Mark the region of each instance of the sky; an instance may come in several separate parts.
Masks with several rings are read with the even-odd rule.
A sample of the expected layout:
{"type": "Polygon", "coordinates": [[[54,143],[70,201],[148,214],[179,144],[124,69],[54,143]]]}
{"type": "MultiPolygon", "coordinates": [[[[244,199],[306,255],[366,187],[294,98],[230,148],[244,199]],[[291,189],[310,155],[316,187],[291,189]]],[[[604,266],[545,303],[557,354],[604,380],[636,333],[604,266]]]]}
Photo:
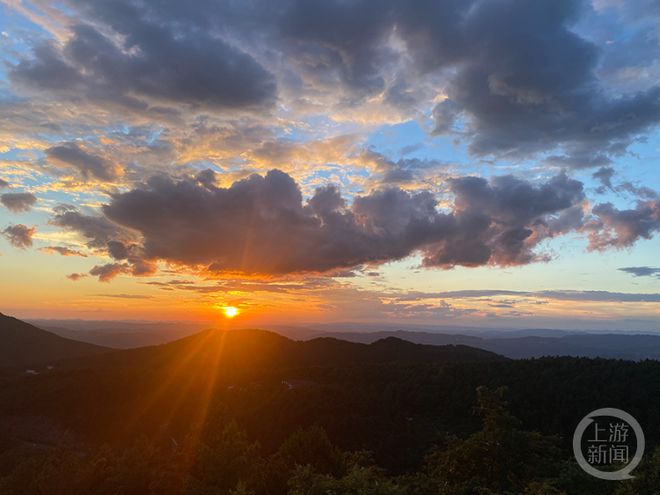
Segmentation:
{"type": "Polygon", "coordinates": [[[656,0],[459,0],[301,0],[197,1],[1,0],[0,15],[0,312],[24,318],[220,321],[226,307],[237,307],[240,325],[354,322],[525,328],[660,330],[660,3],[656,0]]]}

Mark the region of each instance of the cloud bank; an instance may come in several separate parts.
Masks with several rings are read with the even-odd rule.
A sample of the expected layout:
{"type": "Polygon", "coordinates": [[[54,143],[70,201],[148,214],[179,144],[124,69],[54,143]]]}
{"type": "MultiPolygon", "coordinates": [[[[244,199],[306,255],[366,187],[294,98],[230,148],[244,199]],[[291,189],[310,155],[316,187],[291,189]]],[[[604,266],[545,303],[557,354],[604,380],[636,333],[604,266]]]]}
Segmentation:
{"type": "Polygon", "coordinates": [[[538,185],[512,176],[495,177],[490,181],[476,177],[460,177],[449,181],[452,208],[440,209],[434,195],[427,191],[409,192],[396,187],[389,187],[354,197],[350,204],[334,185],[320,187],[306,201],[293,177],[278,170],[272,170],[263,176],[254,174],[227,187],[216,187],[210,171],[195,178],[176,179],[160,175],[127,192],[114,194],[110,202],[102,207],[103,216],[86,215],[65,205],[56,210],[52,223],[80,233],[89,247],[107,253],[115,262],[95,267],[92,274],[106,279],[128,270],[135,275],[153,273],[157,261],[203,268],[208,271],[274,275],[307,272],[323,272],[397,260],[419,252],[426,267],[449,268],[454,266],[519,265],[546,259],[546,255],[535,250],[543,240],[578,229],[583,225],[583,185],[562,173],[538,185]]]}
{"type": "Polygon", "coordinates": [[[71,0],[66,4],[76,15],[63,44],[43,43],[9,69],[12,82],[22,91],[32,90],[77,102],[90,101],[102,106],[133,110],[159,118],[174,118],[183,112],[204,113],[251,110],[270,112],[278,100],[299,109],[332,108],[345,113],[373,98],[410,116],[432,108],[436,134],[450,133],[466,139],[474,156],[520,157],[549,152],[548,162],[567,167],[604,167],[624,151],[633,140],[660,122],[660,87],[656,84],[624,93],[611,91],[598,77],[598,62],[604,48],[577,33],[575,25],[591,8],[587,2],[568,0],[539,1],[503,0],[494,2],[441,0],[379,1],[377,6],[369,0],[256,0],[249,2],[196,2],[195,8],[183,8],[175,2],[153,3],[127,0],[107,3],[71,0]]]}

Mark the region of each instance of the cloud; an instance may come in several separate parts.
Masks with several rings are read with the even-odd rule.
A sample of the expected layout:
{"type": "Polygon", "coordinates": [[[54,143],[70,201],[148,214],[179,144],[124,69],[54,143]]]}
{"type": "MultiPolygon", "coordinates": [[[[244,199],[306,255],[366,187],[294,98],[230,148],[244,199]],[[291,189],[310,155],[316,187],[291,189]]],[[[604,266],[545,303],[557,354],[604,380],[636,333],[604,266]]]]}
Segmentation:
{"type": "Polygon", "coordinates": [[[1,189],[9,187],[9,182],[5,181],[7,180],[0,179],[0,189],[1,189]]]}
{"type": "Polygon", "coordinates": [[[150,299],[153,297],[149,295],[137,294],[130,294],[120,293],[118,294],[97,294],[97,296],[102,297],[114,298],[125,299],[150,299]]]}
{"type": "Polygon", "coordinates": [[[109,281],[117,275],[124,272],[137,276],[146,276],[154,274],[157,268],[156,264],[145,257],[141,246],[135,243],[136,237],[135,233],[109,220],[104,216],[83,214],[73,207],[68,205],[58,205],[54,210],[54,214],[50,221],[51,224],[76,232],[86,239],[89,248],[101,253],[106,253],[116,260],[124,260],[126,263],[111,263],[93,268],[91,274],[99,277],[100,281],[109,281]]]}
{"type": "Polygon", "coordinates": [[[120,177],[122,173],[122,168],[118,165],[100,156],[88,152],[83,149],[76,143],[63,143],[59,145],[51,147],[45,150],[46,156],[51,160],[63,165],[71,167],[77,170],[84,179],[88,179],[92,178],[102,181],[113,181],[120,177]]]}
{"type": "Polygon", "coordinates": [[[618,270],[632,275],[636,277],[651,276],[660,277],[660,268],[655,267],[641,266],[636,267],[627,267],[619,268],[618,270]]]}
{"type": "Polygon", "coordinates": [[[592,177],[600,182],[601,186],[599,187],[598,192],[603,193],[607,190],[613,190],[612,179],[615,174],[615,170],[611,167],[602,167],[592,174],[592,177]]]}
{"type": "Polygon", "coordinates": [[[233,26],[236,31],[259,25],[270,47],[289,57],[294,70],[303,81],[312,81],[311,89],[333,90],[338,87],[347,107],[384,93],[404,94],[407,106],[414,106],[424,84],[436,84],[435,94],[444,93],[447,97],[434,107],[435,133],[455,132],[459,121],[466,124],[460,135],[468,139],[472,154],[521,157],[556,150],[553,161],[562,166],[581,167],[607,166],[612,156],[622,153],[634,137],[660,123],[660,86],[656,85],[640,91],[611,95],[596,74],[600,48],[572,29],[586,10],[581,1],[561,0],[550,2],[529,2],[525,0],[506,0],[495,2],[464,1],[412,2],[382,1],[376,10],[369,1],[346,2],[341,0],[305,1],[299,0],[268,7],[263,1],[264,14],[251,16],[239,6],[234,11],[233,23],[250,18],[243,25],[233,26]]]}
{"type": "Polygon", "coordinates": [[[627,293],[603,291],[583,291],[566,290],[562,291],[543,291],[537,292],[534,294],[552,299],[575,301],[592,301],[615,302],[660,302],[660,294],[656,293],[627,293]]]}
{"type": "Polygon", "coordinates": [[[93,276],[97,276],[100,282],[108,282],[117,276],[125,272],[126,270],[126,265],[121,263],[110,263],[102,265],[97,265],[90,269],[89,274],[93,276]]]}
{"type": "Polygon", "coordinates": [[[660,199],[656,199],[642,200],[637,201],[636,206],[630,209],[618,209],[610,203],[604,203],[594,206],[592,212],[596,218],[584,228],[589,232],[589,250],[603,250],[611,247],[622,248],[631,246],[640,239],[651,239],[660,229],[660,199]]]}
{"type": "Polygon", "coordinates": [[[63,256],[74,256],[87,257],[87,255],[81,251],[72,249],[64,246],[47,246],[39,249],[40,251],[51,254],[55,253],[59,254],[63,256]]]}
{"type": "MultiPolygon", "coordinates": [[[[363,105],[362,120],[369,120],[369,109],[391,107],[402,109],[407,119],[426,114],[432,107],[436,133],[450,133],[465,138],[473,155],[523,157],[552,151],[551,161],[562,167],[605,167],[636,138],[660,123],[660,86],[653,84],[627,92],[613,91],[597,74],[599,58],[607,49],[581,35],[574,25],[593,12],[584,2],[507,0],[493,2],[440,0],[407,2],[381,0],[376,8],[367,0],[256,0],[249,2],[197,2],[194,9],[183,9],[171,2],[157,7],[147,2],[98,3],[73,0],[69,4],[74,19],[64,45],[43,44],[10,68],[10,77],[19,90],[31,87],[75,102],[89,100],[109,108],[118,105],[141,116],[176,118],[188,108],[201,112],[272,108],[277,100],[294,111],[327,113],[342,119],[363,105]]],[[[654,59],[653,49],[637,50],[643,58],[654,59]]],[[[610,70],[622,65],[609,57],[610,70]]]]}
{"type": "Polygon", "coordinates": [[[154,110],[168,113],[168,109],[157,106],[176,104],[218,110],[270,106],[275,101],[275,79],[252,57],[224,39],[217,30],[207,28],[199,23],[195,26],[181,25],[175,17],[159,20],[149,12],[147,7],[126,2],[121,4],[78,4],[80,14],[92,23],[82,20],[72,26],[70,36],[62,47],[49,42],[35,47],[31,58],[24,58],[10,68],[10,76],[15,85],[53,93],[74,100],[82,98],[103,105],[111,104],[138,111],[154,110]]]}
{"type": "Polygon", "coordinates": [[[644,200],[652,200],[657,199],[660,197],[657,192],[652,189],[648,187],[642,186],[637,186],[631,183],[626,181],[616,186],[616,192],[626,193],[632,195],[637,198],[644,200]]]}
{"type": "Polygon", "coordinates": [[[447,268],[455,265],[474,266],[489,264],[505,266],[523,264],[546,258],[534,252],[534,248],[543,240],[580,228],[583,222],[582,204],[584,200],[583,186],[581,182],[568,178],[563,172],[538,187],[510,175],[492,178],[491,182],[479,177],[464,177],[449,180],[450,188],[455,196],[450,233],[429,248],[424,248],[426,266],[439,266],[447,268]]]}
{"type": "Polygon", "coordinates": [[[83,278],[87,277],[87,274],[81,273],[73,273],[66,275],[66,279],[67,278],[72,281],[77,281],[83,278]]]}
{"type": "Polygon", "coordinates": [[[78,211],[75,207],[68,205],[60,205],[54,208],[54,214],[50,223],[68,230],[78,232],[86,239],[88,247],[97,249],[106,248],[109,241],[129,239],[132,237],[131,233],[110,221],[106,217],[100,216],[86,215],[78,211]]]}
{"type": "Polygon", "coordinates": [[[374,183],[384,185],[407,184],[411,184],[424,178],[425,173],[441,168],[446,168],[446,165],[441,162],[432,160],[425,160],[414,158],[402,158],[396,161],[391,160],[382,154],[370,149],[365,149],[358,155],[359,163],[369,165],[374,169],[371,178],[374,183]]]}
{"type": "Polygon", "coordinates": [[[30,193],[5,193],[0,196],[0,201],[6,208],[15,213],[26,212],[30,210],[37,200],[36,196],[30,193]]]}
{"type": "Polygon", "coordinates": [[[432,113],[434,122],[434,134],[441,134],[448,133],[454,130],[455,124],[461,113],[461,109],[457,103],[448,99],[446,99],[435,106],[432,113]]]}
{"type": "Polygon", "coordinates": [[[10,225],[1,232],[5,237],[13,246],[21,249],[25,249],[32,246],[32,238],[36,231],[36,227],[28,227],[22,224],[10,225]]]}
{"type": "MultiPolygon", "coordinates": [[[[598,51],[596,46],[578,35],[571,27],[580,14],[580,3],[568,1],[546,2],[510,1],[477,3],[460,24],[458,56],[462,62],[447,88],[448,99],[439,106],[454,105],[450,117],[460,110],[467,121],[470,150],[477,155],[504,155],[523,156],[556,149],[564,152],[550,159],[560,165],[579,168],[608,165],[610,156],[620,154],[634,137],[660,122],[660,88],[656,86],[646,90],[615,97],[609,96],[600,85],[595,73],[598,51]]],[[[450,120],[443,110],[436,124],[443,129],[450,120]]]]}
{"type": "MultiPolygon", "coordinates": [[[[174,180],[165,176],[153,177],[147,184],[127,192],[113,195],[111,202],[103,207],[106,221],[142,235],[141,244],[130,246],[136,259],[159,260],[192,266],[207,266],[210,271],[279,274],[302,272],[323,272],[404,258],[417,250],[423,253],[425,265],[447,268],[457,265],[476,266],[486,264],[507,265],[528,263],[538,259],[533,250],[542,240],[578,227],[581,220],[582,184],[561,174],[538,186],[510,176],[498,177],[489,182],[475,177],[458,178],[449,183],[455,198],[453,211],[445,214],[436,208],[437,199],[429,192],[411,193],[392,187],[354,198],[350,207],[335,186],[320,187],[306,203],[296,182],[284,172],[273,170],[263,176],[253,175],[224,189],[193,179],[174,180]]],[[[126,244],[115,244],[105,237],[106,248],[115,259],[127,259],[126,244]]]]}
{"type": "Polygon", "coordinates": [[[567,301],[621,302],[660,302],[660,294],[656,293],[632,293],[586,290],[555,290],[533,291],[499,290],[464,290],[429,293],[422,293],[414,292],[408,295],[407,298],[414,299],[432,298],[437,299],[453,299],[486,298],[498,296],[515,296],[540,298],[567,301]]]}

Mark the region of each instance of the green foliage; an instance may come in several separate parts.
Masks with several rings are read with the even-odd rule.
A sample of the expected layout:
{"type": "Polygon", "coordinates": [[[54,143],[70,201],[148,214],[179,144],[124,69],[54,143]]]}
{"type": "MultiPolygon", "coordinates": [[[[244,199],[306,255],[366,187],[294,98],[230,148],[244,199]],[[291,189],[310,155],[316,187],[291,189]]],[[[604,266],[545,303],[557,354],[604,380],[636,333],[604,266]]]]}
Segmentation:
{"type": "Polygon", "coordinates": [[[140,495],[178,493],[177,480],[171,476],[171,457],[157,449],[143,438],[127,449],[117,452],[105,446],[93,455],[69,450],[57,450],[37,455],[25,456],[17,461],[11,474],[0,479],[0,492],[4,495],[86,495],[92,493],[99,495],[140,495]]]}
{"type": "Polygon", "coordinates": [[[660,363],[562,358],[510,362],[485,362],[438,364],[378,364],[299,367],[288,371],[267,370],[244,379],[219,380],[211,391],[203,369],[172,375],[172,388],[162,386],[163,376],[146,365],[137,372],[121,366],[80,370],[68,368],[29,378],[6,375],[0,389],[0,495],[217,495],[286,495],[290,493],[404,493],[408,495],[478,494],[499,495],[605,495],[660,494],[660,454],[650,455],[660,436],[660,363]],[[572,456],[570,439],[577,422],[589,411],[602,406],[604,396],[609,404],[620,405],[636,417],[644,427],[648,451],[633,480],[619,483],[596,480],[580,470],[572,456]],[[140,408],[148,391],[163,388],[155,404],[140,408]],[[289,390],[281,381],[293,377],[308,385],[289,390]],[[207,407],[205,428],[196,430],[201,406],[207,407]],[[212,398],[208,403],[198,398],[202,392],[212,398]],[[116,418],[129,418],[127,425],[116,418]]]}
{"type": "Polygon", "coordinates": [[[403,495],[407,493],[404,487],[397,484],[394,480],[387,477],[383,471],[374,466],[365,467],[357,465],[351,466],[346,474],[340,478],[314,471],[310,465],[303,467],[299,467],[289,481],[290,495],[325,495],[329,494],[344,495],[403,495]]]}
{"type": "Polygon", "coordinates": [[[436,449],[429,457],[427,463],[427,471],[430,478],[434,480],[441,494],[466,494],[478,493],[486,489],[496,493],[522,493],[534,481],[555,476],[559,471],[561,456],[557,440],[534,432],[522,431],[518,420],[509,413],[507,404],[504,400],[505,388],[491,390],[481,386],[478,391],[478,404],[476,410],[483,422],[483,429],[462,440],[450,438],[446,449],[436,449]]]}
{"type": "Polygon", "coordinates": [[[345,463],[344,454],[337,447],[333,445],[324,429],[315,425],[309,428],[297,430],[285,440],[274,457],[274,460],[281,462],[288,469],[292,469],[297,466],[310,466],[316,471],[322,474],[339,474],[345,469],[345,463]]]}
{"type": "Polygon", "coordinates": [[[613,493],[616,495],[660,495],[660,448],[656,448],[650,458],[641,464],[640,467],[633,472],[634,478],[630,480],[621,483],[619,488],[613,493]]]}
{"type": "Polygon", "coordinates": [[[192,460],[187,479],[186,493],[192,495],[215,495],[230,494],[238,490],[246,490],[242,482],[247,476],[258,454],[258,444],[249,442],[245,433],[239,429],[236,423],[232,422],[219,427],[216,431],[208,432],[200,441],[198,446],[194,440],[189,440],[190,444],[186,447],[192,460]]]}

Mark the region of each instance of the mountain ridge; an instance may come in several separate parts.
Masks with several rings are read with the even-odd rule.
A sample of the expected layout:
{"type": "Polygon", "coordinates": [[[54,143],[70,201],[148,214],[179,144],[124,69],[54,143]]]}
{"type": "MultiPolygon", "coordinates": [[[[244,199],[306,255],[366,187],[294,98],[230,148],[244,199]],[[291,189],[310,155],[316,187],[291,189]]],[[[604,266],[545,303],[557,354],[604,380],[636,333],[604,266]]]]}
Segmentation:
{"type": "Polygon", "coordinates": [[[77,358],[89,355],[100,354],[110,350],[101,346],[68,339],[42,329],[13,317],[0,313],[0,367],[21,367],[47,364],[65,359],[77,358]]]}

